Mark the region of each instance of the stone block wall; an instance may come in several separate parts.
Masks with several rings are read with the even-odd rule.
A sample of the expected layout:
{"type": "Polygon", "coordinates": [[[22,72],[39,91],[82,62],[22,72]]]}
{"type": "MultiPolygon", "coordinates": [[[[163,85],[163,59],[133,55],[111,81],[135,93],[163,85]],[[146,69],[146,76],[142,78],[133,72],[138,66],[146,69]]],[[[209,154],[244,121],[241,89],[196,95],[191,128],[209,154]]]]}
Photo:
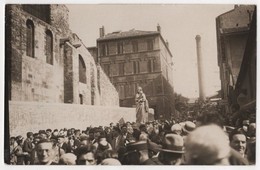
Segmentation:
{"type": "Polygon", "coordinates": [[[72,128],[72,127],[84,130],[90,125],[95,126],[109,126],[109,123],[113,122],[116,123],[122,118],[126,121],[132,122],[136,120],[135,108],[125,108],[114,106],[95,106],[72,104],[55,104],[51,103],[31,102],[23,102],[9,101],[10,133],[11,136],[15,136],[19,135],[26,136],[26,132],[31,131],[35,133],[42,129],[45,130],[48,128],[55,129],[68,128],[72,128]]]}
{"type": "MultiPolygon", "coordinates": [[[[31,8],[28,5],[26,12],[22,5],[6,5],[6,15],[7,19],[6,26],[7,33],[6,42],[6,47],[7,51],[6,55],[7,65],[6,71],[10,74],[8,82],[9,100],[16,101],[33,101],[53,103],[70,103],[79,104],[83,96],[83,104],[90,105],[119,105],[117,92],[109,80],[102,74],[102,80],[98,82],[97,70],[97,66],[94,59],[78,36],[69,29],[68,18],[68,10],[65,5],[59,5],[54,4],[49,5],[50,9],[46,11],[46,15],[49,15],[50,21],[44,21],[29,12],[31,8]],[[27,19],[33,23],[34,37],[34,53],[33,57],[27,56],[26,52],[27,34],[27,19]],[[46,31],[48,30],[52,33],[53,41],[53,60],[52,64],[47,63],[46,58],[46,31]],[[79,55],[81,55],[86,66],[86,83],[79,82],[79,55]]],[[[47,8],[41,8],[45,10],[47,8]]]]}

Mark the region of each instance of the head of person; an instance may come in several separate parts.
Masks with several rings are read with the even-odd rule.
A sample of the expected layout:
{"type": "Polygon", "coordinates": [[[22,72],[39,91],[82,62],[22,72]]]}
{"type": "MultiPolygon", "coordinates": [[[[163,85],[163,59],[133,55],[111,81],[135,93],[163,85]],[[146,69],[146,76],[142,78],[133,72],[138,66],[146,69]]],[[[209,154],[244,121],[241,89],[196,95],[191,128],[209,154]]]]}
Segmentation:
{"type": "Polygon", "coordinates": [[[50,129],[46,129],[47,138],[48,136],[49,138],[52,134],[52,130],[50,129]]]}
{"type": "Polygon", "coordinates": [[[118,137],[121,132],[121,131],[118,127],[114,127],[112,133],[113,131],[113,137],[118,137]]]}
{"type": "Polygon", "coordinates": [[[137,89],[137,92],[140,94],[144,93],[143,92],[142,87],[139,86],[137,89]]]}
{"type": "Polygon", "coordinates": [[[177,123],[177,124],[172,125],[171,130],[171,132],[175,134],[180,135],[182,134],[182,126],[181,125],[177,123]]]}
{"type": "Polygon", "coordinates": [[[182,154],[183,156],[184,150],[184,142],[182,136],[175,134],[166,134],[163,140],[162,148],[160,151],[160,153],[158,159],[165,165],[177,165],[181,164],[182,154]]]}
{"type": "Polygon", "coordinates": [[[137,142],[129,143],[126,147],[126,153],[124,155],[122,163],[125,165],[139,165],[146,160],[149,159],[148,150],[148,148],[147,141],[139,141],[137,142]]]}
{"type": "Polygon", "coordinates": [[[76,165],[76,157],[77,159],[76,155],[75,155],[72,153],[66,153],[62,155],[61,156],[59,162],[59,164],[64,165],[76,165]]]}
{"type": "Polygon", "coordinates": [[[209,125],[201,126],[197,128],[188,135],[185,140],[185,152],[184,156],[185,160],[185,164],[190,165],[229,165],[230,148],[229,144],[228,137],[222,129],[218,126],[214,124],[209,125]]]}
{"type": "Polygon", "coordinates": [[[60,144],[64,143],[65,139],[65,136],[61,135],[59,137],[58,135],[58,140],[57,140],[59,144],[60,144]]]}
{"type": "Polygon", "coordinates": [[[91,145],[93,144],[87,144],[89,145],[82,146],[76,149],[75,151],[76,157],[77,155],[76,164],[79,165],[96,165],[97,163],[96,154],[96,150],[95,146],[91,145]]]}
{"type": "Polygon", "coordinates": [[[13,145],[16,141],[15,137],[11,137],[10,140],[10,145],[13,145]]]}
{"type": "Polygon", "coordinates": [[[52,140],[47,139],[43,139],[39,141],[36,147],[36,151],[38,159],[40,164],[48,165],[52,163],[54,159],[55,155],[55,149],[54,151],[55,146],[52,140]]]}
{"type": "Polygon", "coordinates": [[[100,164],[101,165],[121,165],[120,161],[116,159],[112,158],[107,158],[103,160],[102,161],[100,164]]]}
{"type": "Polygon", "coordinates": [[[245,155],[246,147],[246,135],[245,135],[243,130],[240,128],[236,129],[235,129],[230,133],[229,138],[230,142],[230,146],[237,151],[243,156],[245,155]]]}
{"type": "Polygon", "coordinates": [[[80,144],[83,145],[88,145],[90,142],[89,137],[86,135],[81,135],[80,138],[80,144]]]}
{"type": "Polygon", "coordinates": [[[190,121],[186,121],[182,129],[183,135],[187,135],[196,128],[196,127],[195,123],[194,123],[190,121]]]}
{"type": "Polygon", "coordinates": [[[32,141],[33,139],[33,133],[31,132],[27,132],[26,136],[27,134],[27,138],[31,139],[32,141]]]}
{"type": "Polygon", "coordinates": [[[23,145],[24,139],[21,135],[20,135],[16,137],[16,141],[18,145],[23,145]]]}
{"type": "Polygon", "coordinates": [[[158,153],[162,148],[162,146],[155,143],[149,140],[147,140],[148,144],[147,142],[148,146],[148,150],[149,158],[151,158],[156,155],[158,154],[158,153]]]}

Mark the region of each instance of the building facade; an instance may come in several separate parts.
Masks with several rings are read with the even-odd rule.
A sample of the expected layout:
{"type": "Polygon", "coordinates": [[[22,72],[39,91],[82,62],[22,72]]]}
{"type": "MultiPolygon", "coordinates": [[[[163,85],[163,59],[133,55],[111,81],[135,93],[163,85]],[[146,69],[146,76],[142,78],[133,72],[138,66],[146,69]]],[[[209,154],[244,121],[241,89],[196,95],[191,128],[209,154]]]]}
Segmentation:
{"type": "Polygon", "coordinates": [[[256,92],[256,13],[256,6],[252,5],[235,5],[234,9],[225,13],[221,15],[216,18],[217,37],[218,55],[218,64],[220,69],[221,91],[221,95],[224,105],[226,113],[231,113],[243,108],[247,105],[251,103],[251,107],[255,108],[256,92]]]}
{"type": "Polygon", "coordinates": [[[173,72],[173,63],[172,59],[173,57],[169,49],[168,44],[162,37],[160,32],[161,28],[158,24],[157,31],[143,31],[132,29],[133,30],[123,32],[121,31],[105,34],[105,30],[104,27],[100,28],[100,36],[97,40],[97,49],[91,48],[94,53],[97,52],[97,62],[99,63],[114,85],[119,93],[120,106],[125,107],[135,107],[135,95],[137,92],[137,87],[141,86],[148,100],[150,108],[154,108],[154,113],[155,119],[170,119],[174,114],[175,109],[174,106],[173,72]]]}
{"type": "Polygon", "coordinates": [[[78,36],[70,30],[68,20],[69,11],[65,5],[58,5],[54,4],[48,5],[6,5],[6,73],[7,81],[6,83],[8,100],[15,101],[28,101],[52,103],[67,103],[91,105],[105,105],[118,106],[119,102],[118,93],[102,69],[97,65],[93,57],[88,51],[78,36]]]}

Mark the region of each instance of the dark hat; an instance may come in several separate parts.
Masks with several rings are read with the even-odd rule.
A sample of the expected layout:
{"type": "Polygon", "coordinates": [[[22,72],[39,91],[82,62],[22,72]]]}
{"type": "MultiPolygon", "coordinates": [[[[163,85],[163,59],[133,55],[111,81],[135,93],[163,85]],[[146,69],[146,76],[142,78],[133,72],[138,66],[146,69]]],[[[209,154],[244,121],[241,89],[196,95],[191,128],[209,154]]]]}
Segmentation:
{"type": "Polygon", "coordinates": [[[138,151],[144,150],[148,150],[148,146],[146,141],[137,141],[139,142],[134,142],[130,143],[126,146],[127,150],[127,152],[138,151]]]}
{"type": "Polygon", "coordinates": [[[183,137],[179,135],[175,134],[166,134],[164,138],[162,147],[161,151],[165,152],[176,153],[184,153],[184,144],[183,137]]]}
{"type": "Polygon", "coordinates": [[[155,143],[149,140],[148,141],[147,145],[148,143],[148,149],[157,153],[158,152],[162,149],[162,146],[155,143]]]}
{"type": "Polygon", "coordinates": [[[57,138],[65,138],[65,136],[61,134],[60,135],[59,134],[57,138]]]}

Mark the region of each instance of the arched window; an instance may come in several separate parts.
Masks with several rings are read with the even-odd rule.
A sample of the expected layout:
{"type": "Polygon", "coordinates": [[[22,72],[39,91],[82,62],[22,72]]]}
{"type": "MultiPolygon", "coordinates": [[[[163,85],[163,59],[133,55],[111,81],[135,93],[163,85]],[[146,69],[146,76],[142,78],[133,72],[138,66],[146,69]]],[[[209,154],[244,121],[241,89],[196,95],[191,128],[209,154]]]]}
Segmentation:
{"type": "Polygon", "coordinates": [[[53,65],[53,36],[51,31],[49,30],[47,30],[46,33],[46,44],[45,46],[46,50],[45,48],[46,52],[46,62],[52,65],[53,65]]]}
{"type": "Polygon", "coordinates": [[[32,57],[34,57],[34,37],[35,39],[34,34],[34,25],[32,21],[31,20],[27,20],[26,25],[26,55],[32,57]]]}
{"type": "Polygon", "coordinates": [[[81,55],[79,55],[79,82],[84,83],[86,83],[86,67],[83,59],[81,55]]]}

